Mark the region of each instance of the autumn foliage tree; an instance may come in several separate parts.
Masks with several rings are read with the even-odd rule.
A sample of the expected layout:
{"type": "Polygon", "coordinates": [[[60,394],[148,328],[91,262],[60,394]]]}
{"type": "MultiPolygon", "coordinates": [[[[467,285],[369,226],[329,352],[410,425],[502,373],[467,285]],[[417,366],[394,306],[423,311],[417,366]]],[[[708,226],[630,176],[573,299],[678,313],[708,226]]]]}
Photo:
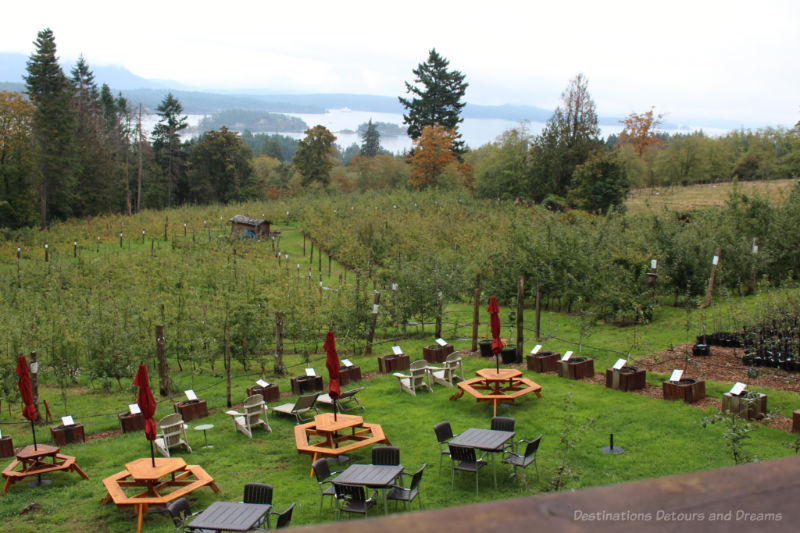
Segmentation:
{"type": "Polygon", "coordinates": [[[639,157],[643,157],[650,147],[660,147],[665,144],[665,141],[657,136],[657,128],[663,124],[663,114],[654,115],[654,107],[642,114],[632,113],[624,120],[620,122],[625,126],[619,137],[619,143],[624,145],[629,144],[634,147],[639,157]]]}
{"type": "Polygon", "coordinates": [[[414,140],[414,148],[413,155],[409,158],[410,176],[408,183],[413,187],[421,189],[431,187],[456,185],[471,186],[472,170],[471,165],[459,163],[454,148],[456,137],[455,131],[436,124],[423,128],[419,137],[414,140]],[[446,176],[448,180],[443,180],[446,176]]]}

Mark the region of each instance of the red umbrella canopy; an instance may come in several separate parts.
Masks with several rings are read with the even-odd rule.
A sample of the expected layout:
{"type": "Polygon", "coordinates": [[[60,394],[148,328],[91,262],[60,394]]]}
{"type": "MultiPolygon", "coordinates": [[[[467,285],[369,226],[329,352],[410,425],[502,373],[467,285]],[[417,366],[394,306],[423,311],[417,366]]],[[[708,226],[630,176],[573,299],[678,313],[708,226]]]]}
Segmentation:
{"type": "Polygon", "coordinates": [[[145,365],[141,363],[134,380],[134,385],[139,387],[137,402],[141,410],[144,421],[144,429],[147,440],[154,441],[156,437],[156,427],[153,418],[155,412],[156,406],[154,398],[150,389],[148,373],[145,365]]]}
{"type": "Polygon", "coordinates": [[[15,372],[19,377],[18,385],[24,405],[22,414],[27,420],[34,421],[37,417],[37,412],[34,404],[31,384],[28,372],[28,365],[24,355],[20,355],[18,359],[17,367],[15,372]]]}
{"type": "Polygon", "coordinates": [[[340,386],[339,382],[340,372],[340,364],[337,352],[336,351],[335,341],[333,332],[329,330],[324,344],[324,348],[327,353],[326,364],[329,375],[329,395],[333,401],[340,397],[340,386]]]}
{"type": "Polygon", "coordinates": [[[496,355],[500,353],[504,345],[500,338],[501,331],[501,327],[499,315],[499,308],[495,296],[490,296],[489,306],[487,310],[490,315],[490,322],[493,341],[491,347],[492,352],[496,355]]]}

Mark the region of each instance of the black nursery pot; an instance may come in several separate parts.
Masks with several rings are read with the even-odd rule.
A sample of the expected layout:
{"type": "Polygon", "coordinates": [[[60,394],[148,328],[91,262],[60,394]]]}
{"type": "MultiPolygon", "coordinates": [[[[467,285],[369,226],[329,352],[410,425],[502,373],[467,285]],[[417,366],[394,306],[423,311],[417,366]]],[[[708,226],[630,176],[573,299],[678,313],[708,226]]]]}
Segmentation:
{"type": "Polygon", "coordinates": [[[503,348],[501,353],[502,355],[502,362],[505,364],[512,364],[516,362],[516,345],[508,345],[503,348]]]}
{"type": "Polygon", "coordinates": [[[706,344],[695,344],[692,351],[693,355],[698,356],[706,356],[710,354],[710,347],[706,344]]]}
{"type": "Polygon", "coordinates": [[[478,341],[481,357],[491,357],[494,355],[491,350],[492,340],[487,339],[483,339],[478,341]]]}

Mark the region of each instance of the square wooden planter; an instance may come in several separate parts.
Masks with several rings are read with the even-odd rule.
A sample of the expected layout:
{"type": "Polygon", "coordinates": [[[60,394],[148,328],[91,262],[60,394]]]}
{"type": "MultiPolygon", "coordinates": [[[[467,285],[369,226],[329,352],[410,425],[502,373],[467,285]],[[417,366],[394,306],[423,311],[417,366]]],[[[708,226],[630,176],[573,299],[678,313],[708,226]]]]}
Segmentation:
{"type": "Polygon", "coordinates": [[[279,387],[275,384],[271,384],[266,387],[262,387],[258,385],[251,387],[247,388],[247,397],[260,394],[263,398],[266,403],[279,401],[280,397],[279,387]]]}
{"type": "Polygon", "coordinates": [[[323,380],[321,376],[299,376],[290,379],[291,387],[293,395],[300,395],[312,392],[318,392],[323,390],[323,380]]]}
{"type": "Polygon", "coordinates": [[[705,398],[705,382],[702,380],[697,380],[689,378],[684,378],[677,382],[664,381],[662,385],[663,395],[665,400],[681,400],[691,404],[705,398]]]}
{"type": "Polygon", "coordinates": [[[4,458],[11,457],[15,456],[15,451],[13,445],[13,441],[11,436],[6,435],[0,438],[0,458],[4,458]]]}
{"type": "Polygon", "coordinates": [[[190,400],[179,402],[174,404],[174,409],[176,413],[180,413],[185,423],[186,422],[196,419],[203,418],[208,416],[208,410],[206,400],[190,400]]]}
{"type": "Polygon", "coordinates": [[[624,366],[621,370],[609,369],[606,370],[606,387],[618,390],[625,391],[635,390],[644,388],[646,384],[646,371],[633,367],[624,366]]]}
{"type": "Polygon", "coordinates": [[[427,361],[433,363],[443,363],[448,355],[454,352],[454,347],[449,344],[443,345],[445,346],[434,345],[423,347],[423,358],[427,361]]]}
{"type": "Polygon", "coordinates": [[[726,413],[730,412],[743,418],[748,419],[759,419],[765,416],[767,408],[767,395],[762,393],[751,393],[747,396],[742,396],[734,395],[729,392],[723,394],[722,405],[722,412],[726,413]]]}
{"type": "Polygon", "coordinates": [[[84,429],[83,425],[79,423],[66,426],[62,425],[56,426],[50,428],[52,440],[59,446],[77,442],[85,442],[84,429]]]}
{"type": "Polygon", "coordinates": [[[340,385],[346,385],[352,382],[360,381],[362,378],[361,371],[360,367],[356,366],[349,366],[351,367],[341,366],[340,369],[340,385]]]}
{"type": "Polygon", "coordinates": [[[379,372],[385,374],[410,369],[410,358],[404,354],[400,355],[387,355],[378,358],[379,372]]]}
{"type": "Polygon", "coordinates": [[[571,379],[580,379],[594,376],[594,361],[592,358],[574,357],[566,361],[558,361],[557,369],[559,376],[571,379]]]}
{"type": "Polygon", "coordinates": [[[118,413],[118,419],[122,433],[129,433],[144,430],[144,421],[142,413],[132,414],[129,412],[124,413],[118,413]]]}
{"type": "Polygon", "coordinates": [[[526,357],[527,365],[527,369],[530,370],[542,373],[551,372],[557,372],[557,365],[561,355],[560,353],[548,351],[544,351],[536,354],[528,354],[526,357]]]}

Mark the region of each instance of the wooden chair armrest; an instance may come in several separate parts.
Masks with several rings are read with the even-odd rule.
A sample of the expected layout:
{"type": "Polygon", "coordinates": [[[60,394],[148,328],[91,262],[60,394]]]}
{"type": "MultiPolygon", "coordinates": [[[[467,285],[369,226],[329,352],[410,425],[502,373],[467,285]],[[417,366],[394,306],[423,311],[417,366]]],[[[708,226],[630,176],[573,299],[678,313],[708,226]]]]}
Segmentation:
{"type": "Polygon", "coordinates": [[[399,379],[406,378],[410,379],[412,377],[409,375],[404,374],[397,372],[396,372],[392,375],[399,379]]]}

